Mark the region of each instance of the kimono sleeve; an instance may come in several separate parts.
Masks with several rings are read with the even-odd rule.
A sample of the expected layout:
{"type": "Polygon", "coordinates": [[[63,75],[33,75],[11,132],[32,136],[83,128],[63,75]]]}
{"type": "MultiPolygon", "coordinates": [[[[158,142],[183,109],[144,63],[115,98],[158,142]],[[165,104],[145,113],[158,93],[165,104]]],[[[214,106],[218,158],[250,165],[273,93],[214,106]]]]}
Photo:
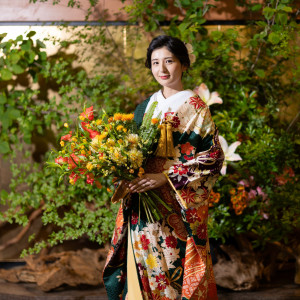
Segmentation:
{"type": "Polygon", "coordinates": [[[212,119],[207,105],[196,111],[191,109],[190,115],[187,122],[180,131],[173,132],[174,145],[176,152],[176,156],[173,160],[169,160],[165,174],[176,193],[180,203],[185,209],[200,203],[208,198],[210,192],[218,177],[223,164],[224,156],[218,137],[218,131],[212,119]]]}

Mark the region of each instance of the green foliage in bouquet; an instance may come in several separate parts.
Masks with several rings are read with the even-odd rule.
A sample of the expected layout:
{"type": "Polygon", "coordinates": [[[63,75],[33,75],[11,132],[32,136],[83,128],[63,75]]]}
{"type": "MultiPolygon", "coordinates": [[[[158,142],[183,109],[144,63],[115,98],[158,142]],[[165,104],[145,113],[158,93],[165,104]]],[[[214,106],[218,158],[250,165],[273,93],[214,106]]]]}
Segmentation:
{"type": "MultiPolygon", "coordinates": [[[[23,75],[15,74],[11,66],[15,61],[10,54],[12,50],[8,43],[1,47],[4,55],[0,60],[0,103],[1,127],[0,142],[0,153],[7,154],[23,140],[33,144],[35,136],[55,136],[51,126],[62,127],[64,122],[73,123],[71,118],[79,112],[73,103],[78,103],[78,109],[82,108],[85,102],[100,111],[102,106],[110,113],[115,111],[132,112],[136,103],[148,97],[158,86],[144,68],[144,59],[136,55],[136,48],[144,36],[152,37],[163,33],[176,36],[191,44],[196,60],[187,74],[183,78],[185,87],[192,89],[197,86],[207,104],[219,103],[217,95],[208,90],[217,90],[224,104],[211,106],[211,112],[223,139],[223,144],[227,151],[227,158],[219,181],[212,192],[209,225],[210,236],[224,241],[240,233],[247,234],[256,246],[276,242],[288,247],[291,240],[299,245],[299,240],[291,238],[299,229],[300,206],[299,201],[299,146],[300,142],[297,125],[299,105],[295,100],[299,98],[299,39],[298,35],[299,25],[295,20],[298,14],[297,1],[287,0],[267,0],[260,4],[240,0],[236,0],[236,5],[242,8],[247,21],[245,26],[222,26],[221,30],[213,29],[206,25],[206,14],[214,7],[226,3],[218,0],[213,3],[202,0],[177,0],[173,4],[182,18],[174,17],[170,22],[164,12],[171,5],[166,1],[135,1],[125,7],[132,23],[126,28],[127,51],[121,42],[114,39],[113,29],[102,23],[96,28],[88,28],[93,34],[74,33],[74,37],[67,41],[60,41],[61,51],[55,55],[47,58],[43,52],[43,45],[39,42],[35,45],[30,36],[19,38],[10,42],[22,58],[23,75]],[[98,71],[88,76],[83,68],[72,68],[72,60],[81,61],[82,53],[91,49],[96,71],[107,65],[111,67],[110,71],[98,71]],[[58,93],[59,99],[48,98],[46,93],[27,84],[25,89],[18,90],[17,80],[25,74],[44,87],[51,85],[58,93]],[[86,45],[79,55],[68,56],[64,50],[71,44],[86,45]],[[34,61],[30,60],[29,50],[35,52],[34,61]],[[94,50],[99,43],[102,47],[100,52],[94,50]],[[8,89],[8,84],[14,88],[8,89]]],[[[3,192],[1,200],[8,199],[11,207],[22,207],[23,216],[36,207],[28,200],[16,196],[21,194],[16,191],[13,197],[3,192]]],[[[64,183],[61,194],[73,193],[72,200],[66,210],[70,209],[76,203],[77,187],[64,183]]],[[[45,205],[43,219],[55,220],[60,214],[55,210],[49,211],[45,205]]],[[[82,190],[81,197],[93,197],[100,189],[82,190]]],[[[87,228],[80,225],[74,229],[77,237],[85,234],[87,228]]],[[[102,221],[113,223],[114,215],[107,214],[102,221]]],[[[35,202],[42,203],[43,196],[37,192],[35,202]]],[[[26,224],[26,216],[15,219],[20,224],[26,224]]],[[[29,183],[28,195],[38,187],[29,183]]],[[[4,211],[2,219],[12,221],[4,211]]],[[[59,140],[55,137],[50,141],[57,146],[59,140]]],[[[97,214],[97,210],[91,209],[88,214],[97,214]]],[[[101,201],[107,201],[104,190],[101,201]]],[[[60,201],[53,198],[53,206],[60,201]]],[[[74,224],[80,224],[74,215],[74,224]]],[[[90,13],[96,3],[91,3],[90,13]]],[[[66,240],[70,236],[62,235],[66,240]]],[[[15,172],[20,167],[14,166],[15,172]]],[[[53,183],[57,178],[53,175],[53,183]]],[[[47,172],[43,169],[40,174],[47,172]]]]}

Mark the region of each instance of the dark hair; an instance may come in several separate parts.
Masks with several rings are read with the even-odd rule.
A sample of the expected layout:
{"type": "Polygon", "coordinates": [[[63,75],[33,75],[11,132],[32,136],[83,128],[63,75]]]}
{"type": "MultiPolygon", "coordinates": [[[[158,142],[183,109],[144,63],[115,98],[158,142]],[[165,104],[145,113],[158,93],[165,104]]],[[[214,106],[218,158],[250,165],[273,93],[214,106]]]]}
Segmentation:
{"type": "Polygon", "coordinates": [[[182,65],[187,67],[188,69],[190,66],[190,61],[187,49],[185,45],[180,39],[170,36],[165,35],[161,35],[159,36],[154,38],[151,42],[147,50],[147,57],[145,62],[145,66],[150,69],[151,69],[151,56],[153,51],[160,48],[165,47],[179,60],[182,65]]]}

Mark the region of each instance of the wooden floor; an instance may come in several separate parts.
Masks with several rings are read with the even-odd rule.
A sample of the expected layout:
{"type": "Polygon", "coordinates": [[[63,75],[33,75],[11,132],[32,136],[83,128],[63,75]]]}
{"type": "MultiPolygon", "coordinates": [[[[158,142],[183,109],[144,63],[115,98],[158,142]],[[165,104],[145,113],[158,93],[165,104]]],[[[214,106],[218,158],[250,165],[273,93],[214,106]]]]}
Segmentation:
{"type": "MultiPolygon", "coordinates": [[[[0,300],[36,300],[34,299],[43,300],[108,300],[105,289],[104,287],[96,287],[84,286],[73,288],[64,286],[51,292],[42,292],[35,284],[25,283],[8,283],[0,279],[0,300]]],[[[282,271],[277,273],[276,277],[270,282],[263,283],[261,287],[258,290],[252,291],[234,292],[229,290],[218,288],[218,292],[219,300],[293,300],[300,299],[300,285],[293,284],[293,274],[289,271],[282,271]]]]}

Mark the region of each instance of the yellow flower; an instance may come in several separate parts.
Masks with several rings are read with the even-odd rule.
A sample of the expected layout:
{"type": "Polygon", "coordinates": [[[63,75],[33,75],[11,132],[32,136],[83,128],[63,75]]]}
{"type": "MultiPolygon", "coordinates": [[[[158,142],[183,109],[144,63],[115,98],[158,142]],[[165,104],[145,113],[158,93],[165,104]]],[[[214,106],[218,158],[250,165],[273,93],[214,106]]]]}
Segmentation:
{"type": "Polygon", "coordinates": [[[68,128],[69,127],[68,123],[64,123],[64,127],[68,128]]]}
{"type": "Polygon", "coordinates": [[[107,188],[107,191],[110,193],[113,191],[109,188],[107,188]]]}
{"type": "Polygon", "coordinates": [[[102,121],[103,120],[98,119],[97,121],[96,119],[96,125],[101,125],[102,121]]]}
{"type": "Polygon", "coordinates": [[[75,137],[73,137],[72,140],[73,142],[77,142],[77,138],[75,137]]]}
{"type": "Polygon", "coordinates": [[[85,149],[84,145],[82,145],[81,144],[80,149],[85,149]]]}
{"type": "Polygon", "coordinates": [[[88,141],[85,139],[83,139],[82,142],[85,143],[88,141]]]}
{"type": "Polygon", "coordinates": [[[81,150],[81,154],[84,155],[85,153],[85,151],[83,150],[81,150]]]}
{"type": "Polygon", "coordinates": [[[123,115],[121,113],[118,113],[114,114],[114,115],[113,119],[117,121],[118,120],[122,120],[123,115]]]}
{"type": "Polygon", "coordinates": [[[116,129],[119,131],[121,131],[124,127],[122,125],[118,125],[116,129]]]}
{"type": "Polygon", "coordinates": [[[131,150],[130,150],[128,154],[130,160],[133,167],[133,168],[137,168],[141,167],[143,160],[143,156],[142,152],[137,150],[138,149],[133,149],[131,150]]]}
{"type": "Polygon", "coordinates": [[[65,144],[64,141],[61,141],[60,144],[62,148],[65,144]]]}
{"type": "Polygon", "coordinates": [[[109,138],[106,143],[108,146],[114,146],[115,145],[115,141],[114,140],[109,138]]]}
{"type": "Polygon", "coordinates": [[[89,162],[86,166],[86,167],[90,172],[93,168],[93,165],[89,162]]]}
{"type": "Polygon", "coordinates": [[[138,144],[138,135],[136,134],[129,134],[128,137],[128,142],[132,144],[138,144]]]}
{"type": "Polygon", "coordinates": [[[85,118],[85,117],[80,115],[79,118],[82,122],[85,118]]]}
{"type": "Polygon", "coordinates": [[[127,133],[125,132],[127,132],[127,128],[123,128],[123,132],[127,133]]]}
{"type": "Polygon", "coordinates": [[[134,118],[134,114],[124,114],[122,117],[122,121],[129,121],[133,119],[134,118]]]}
{"type": "Polygon", "coordinates": [[[103,133],[99,135],[99,139],[101,140],[105,138],[108,134],[107,132],[103,132],[103,133]]]}
{"type": "Polygon", "coordinates": [[[154,255],[150,254],[149,254],[148,258],[146,260],[147,265],[152,269],[158,266],[157,263],[156,257],[154,255]]]}
{"type": "Polygon", "coordinates": [[[123,142],[122,138],[121,140],[120,138],[118,141],[119,144],[122,144],[123,142]]]}
{"type": "Polygon", "coordinates": [[[159,120],[157,118],[153,118],[152,120],[151,118],[151,123],[153,124],[157,124],[159,120]]]}
{"type": "Polygon", "coordinates": [[[73,178],[72,178],[69,180],[70,184],[74,185],[75,183],[73,178]]]}
{"type": "Polygon", "coordinates": [[[141,250],[140,245],[138,241],[135,241],[133,245],[134,247],[134,249],[139,250],[141,250]]]}
{"type": "Polygon", "coordinates": [[[65,154],[65,150],[60,151],[63,153],[61,154],[65,154]]]}

